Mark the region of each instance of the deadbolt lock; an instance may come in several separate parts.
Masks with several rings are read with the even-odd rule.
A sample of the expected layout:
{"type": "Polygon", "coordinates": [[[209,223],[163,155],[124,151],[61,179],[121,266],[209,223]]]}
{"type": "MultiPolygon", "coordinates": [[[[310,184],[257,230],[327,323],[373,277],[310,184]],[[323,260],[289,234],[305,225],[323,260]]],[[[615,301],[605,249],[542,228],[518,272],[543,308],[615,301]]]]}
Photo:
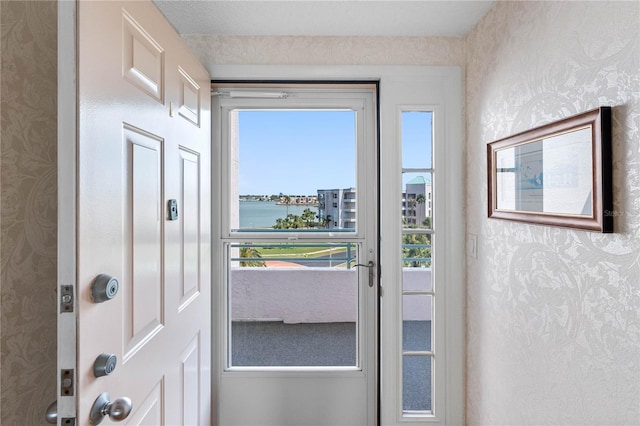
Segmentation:
{"type": "Polygon", "coordinates": [[[103,353],[98,356],[94,362],[93,370],[95,378],[105,376],[111,374],[115,370],[117,362],[117,357],[113,354],[103,353]]]}
{"type": "Polygon", "coordinates": [[[99,274],[95,279],[92,285],[92,289],[91,293],[93,302],[97,303],[101,303],[105,301],[113,299],[116,295],[119,288],[119,284],[118,279],[114,277],[107,274],[99,274]]]}

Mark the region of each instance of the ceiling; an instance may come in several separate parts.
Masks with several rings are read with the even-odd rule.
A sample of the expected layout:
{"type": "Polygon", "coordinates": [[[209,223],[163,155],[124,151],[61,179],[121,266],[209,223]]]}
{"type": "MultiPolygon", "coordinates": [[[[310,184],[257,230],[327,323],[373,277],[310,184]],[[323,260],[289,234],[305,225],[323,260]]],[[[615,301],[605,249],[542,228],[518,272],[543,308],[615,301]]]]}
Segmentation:
{"type": "Polygon", "coordinates": [[[398,0],[383,1],[373,0],[263,0],[259,1],[245,0],[153,0],[180,34],[251,35],[273,36],[278,35],[309,36],[461,36],[466,34],[493,5],[495,1],[476,0],[472,1],[398,0]]]}

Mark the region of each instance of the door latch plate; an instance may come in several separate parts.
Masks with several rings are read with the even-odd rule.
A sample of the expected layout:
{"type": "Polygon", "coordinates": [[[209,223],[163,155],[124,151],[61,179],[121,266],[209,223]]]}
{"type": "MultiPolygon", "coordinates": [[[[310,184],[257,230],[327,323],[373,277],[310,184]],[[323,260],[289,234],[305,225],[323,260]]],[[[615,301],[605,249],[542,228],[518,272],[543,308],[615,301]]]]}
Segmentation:
{"type": "Polygon", "coordinates": [[[61,396],[74,396],[74,369],[61,369],[61,396]]]}
{"type": "Polygon", "coordinates": [[[72,285],[60,285],[60,313],[72,313],[74,310],[74,306],[73,287],[72,285]]]}

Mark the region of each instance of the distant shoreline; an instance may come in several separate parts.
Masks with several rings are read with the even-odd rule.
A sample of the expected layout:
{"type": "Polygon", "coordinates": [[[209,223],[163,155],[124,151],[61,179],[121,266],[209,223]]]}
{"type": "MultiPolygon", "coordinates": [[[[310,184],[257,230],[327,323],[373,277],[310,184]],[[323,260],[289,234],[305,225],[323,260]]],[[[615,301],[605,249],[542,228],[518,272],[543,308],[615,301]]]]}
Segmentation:
{"type": "Polygon", "coordinates": [[[276,205],[280,205],[299,206],[318,206],[318,203],[296,203],[292,202],[290,203],[276,202],[276,205]]]}
{"type": "Polygon", "coordinates": [[[292,202],[288,203],[282,202],[276,202],[272,200],[249,199],[244,199],[242,198],[238,200],[241,202],[254,202],[275,203],[273,204],[278,205],[301,206],[317,206],[320,204],[318,203],[300,203],[292,202]]]}

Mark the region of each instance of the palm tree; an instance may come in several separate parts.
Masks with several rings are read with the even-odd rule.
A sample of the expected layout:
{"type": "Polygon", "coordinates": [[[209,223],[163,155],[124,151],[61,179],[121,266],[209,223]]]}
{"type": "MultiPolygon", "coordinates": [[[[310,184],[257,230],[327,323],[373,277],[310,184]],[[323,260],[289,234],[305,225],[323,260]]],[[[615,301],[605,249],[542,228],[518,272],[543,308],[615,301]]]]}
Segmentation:
{"type": "Polygon", "coordinates": [[[431,266],[431,247],[430,249],[431,240],[430,235],[420,234],[403,234],[403,259],[405,259],[402,266],[409,267],[427,267],[431,266]],[[419,259],[430,259],[428,260],[417,260],[419,259]]]}
{"type": "Polygon", "coordinates": [[[304,221],[307,228],[312,228],[315,216],[315,215],[311,209],[307,208],[303,211],[301,219],[304,221]]]}
{"type": "Polygon", "coordinates": [[[285,196],[286,209],[287,217],[289,214],[289,206],[291,202],[291,198],[288,194],[287,196],[285,196]]]}
{"type": "MultiPolygon", "coordinates": [[[[262,258],[260,253],[255,247],[245,246],[240,249],[240,258],[262,258]]],[[[249,260],[247,261],[241,261],[240,264],[241,267],[266,267],[265,262],[256,260],[249,260]]]]}

